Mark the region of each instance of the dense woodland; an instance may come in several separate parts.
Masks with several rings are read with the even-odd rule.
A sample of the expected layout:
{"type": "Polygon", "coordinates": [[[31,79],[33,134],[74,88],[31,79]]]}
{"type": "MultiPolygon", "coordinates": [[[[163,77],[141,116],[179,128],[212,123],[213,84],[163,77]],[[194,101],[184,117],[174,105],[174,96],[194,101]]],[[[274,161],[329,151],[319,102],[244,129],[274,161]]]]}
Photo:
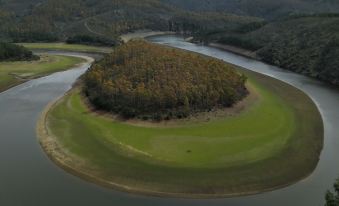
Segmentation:
{"type": "Polygon", "coordinates": [[[216,107],[229,107],[244,97],[247,93],[245,86],[246,77],[240,74],[232,67],[219,60],[214,59],[182,51],[148,43],[144,41],[132,41],[115,49],[113,53],[109,55],[99,62],[93,65],[84,78],[85,85],[84,90],[91,103],[100,109],[116,113],[128,118],[134,117],[157,120],[186,117],[195,112],[204,111],[208,111],[216,107]]]}
{"type": "Polygon", "coordinates": [[[335,85],[339,85],[339,62],[338,58],[339,52],[339,18],[338,14],[327,13],[329,14],[303,15],[298,15],[271,22],[257,22],[246,25],[241,30],[237,30],[230,31],[220,30],[212,32],[205,32],[204,35],[196,35],[197,40],[207,42],[215,42],[243,48],[254,51],[259,59],[269,63],[286,69],[313,77],[335,85]]]}
{"type": "Polygon", "coordinates": [[[184,9],[195,11],[204,11],[225,12],[240,15],[263,17],[263,18],[272,20],[277,19],[291,15],[300,14],[308,14],[330,12],[339,12],[339,1],[335,0],[161,0],[161,1],[178,7],[184,9]]]}
{"type": "Polygon", "coordinates": [[[117,42],[121,34],[138,30],[148,29],[153,30],[171,30],[180,32],[191,33],[208,29],[217,28],[223,28],[225,29],[238,27],[248,23],[258,21],[259,18],[231,15],[223,13],[209,12],[197,12],[189,11],[166,4],[158,0],[103,0],[99,1],[93,0],[32,0],[28,1],[16,0],[3,0],[0,6],[0,39],[13,42],[45,42],[62,41],[81,35],[94,37],[95,41],[105,39],[105,43],[117,42]]]}
{"type": "Polygon", "coordinates": [[[339,85],[339,62],[338,58],[339,50],[339,17],[335,16],[325,16],[317,17],[311,16],[309,17],[305,17],[285,20],[269,24],[257,31],[247,34],[246,37],[252,41],[255,41],[264,46],[259,50],[257,52],[259,57],[265,61],[289,70],[315,77],[333,84],[339,85]]]}
{"type": "Polygon", "coordinates": [[[34,55],[32,52],[25,48],[24,47],[13,44],[0,42],[0,61],[19,61],[34,60],[39,59],[39,57],[34,55]]]}

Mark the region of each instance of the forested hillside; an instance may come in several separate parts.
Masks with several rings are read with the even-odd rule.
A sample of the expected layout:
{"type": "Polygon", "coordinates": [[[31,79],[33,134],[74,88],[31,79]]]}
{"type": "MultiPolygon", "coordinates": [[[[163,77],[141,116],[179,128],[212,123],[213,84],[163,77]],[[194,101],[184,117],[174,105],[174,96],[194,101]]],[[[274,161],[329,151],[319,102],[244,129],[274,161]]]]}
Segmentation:
{"type": "Polygon", "coordinates": [[[0,6],[0,34],[4,40],[18,42],[33,42],[65,40],[80,35],[92,36],[92,39],[98,39],[97,37],[116,40],[120,34],[142,29],[161,30],[166,30],[185,31],[190,33],[213,28],[231,28],[238,27],[245,23],[253,22],[259,19],[218,13],[191,12],[168,5],[157,0],[103,0],[99,1],[93,0],[42,0],[26,1],[22,5],[20,0],[3,0],[0,6]]]}
{"type": "Polygon", "coordinates": [[[275,19],[293,14],[308,14],[330,12],[339,12],[339,1],[335,0],[160,0],[163,2],[182,8],[195,11],[214,11],[234,13],[234,14],[243,15],[262,17],[269,19],[275,19]]]}
{"type": "Polygon", "coordinates": [[[27,9],[30,11],[22,14],[20,10],[6,10],[3,15],[0,15],[3,23],[0,27],[3,35],[13,41],[54,41],[76,35],[109,36],[113,38],[119,34],[139,29],[147,28],[157,30],[164,30],[168,28],[166,18],[172,13],[174,13],[174,9],[164,6],[154,0],[143,0],[142,2],[134,0],[119,0],[115,1],[105,0],[100,1],[90,0],[47,0],[36,4],[32,3],[27,9]]]}
{"type": "Polygon", "coordinates": [[[263,46],[257,53],[265,61],[299,73],[302,73],[334,84],[339,85],[339,17],[327,17],[306,17],[277,22],[269,24],[262,28],[246,35],[249,40],[263,46]]]}
{"type": "Polygon", "coordinates": [[[203,37],[209,41],[236,46],[255,51],[259,58],[267,62],[289,70],[315,77],[332,84],[339,85],[339,15],[331,14],[324,14],[320,15],[302,16],[272,22],[262,25],[258,25],[258,28],[248,29],[249,30],[236,33],[225,31],[208,35],[203,37]]]}
{"type": "Polygon", "coordinates": [[[208,111],[216,107],[228,107],[244,97],[247,93],[245,86],[246,77],[240,74],[233,68],[222,61],[179,50],[148,43],[144,41],[132,41],[115,49],[113,53],[91,67],[85,76],[85,92],[92,104],[101,109],[119,114],[125,117],[137,117],[145,119],[152,119],[156,120],[186,117],[194,112],[203,111],[208,111]]]}

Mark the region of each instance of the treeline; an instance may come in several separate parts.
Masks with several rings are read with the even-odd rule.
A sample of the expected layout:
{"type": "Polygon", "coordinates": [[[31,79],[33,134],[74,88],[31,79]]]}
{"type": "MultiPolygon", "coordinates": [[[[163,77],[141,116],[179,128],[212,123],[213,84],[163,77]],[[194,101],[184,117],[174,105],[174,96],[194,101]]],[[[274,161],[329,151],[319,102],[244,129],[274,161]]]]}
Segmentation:
{"type": "Polygon", "coordinates": [[[76,36],[69,37],[66,41],[66,43],[71,44],[80,44],[98,46],[114,46],[118,45],[118,42],[114,40],[103,37],[86,35],[74,35],[76,36]]]}
{"type": "Polygon", "coordinates": [[[246,77],[240,74],[232,67],[219,60],[214,59],[178,50],[152,44],[142,41],[132,41],[115,49],[113,53],[91,67],[84,77],[84,91],[89,100],[95,107],[121,115],[127,118],[131,118],[135,117],[143,119],[151,119],[156,120],[186,117],[195,112],[204,111],[209,111],[216,107],[229,107],[244,97],[248,93],[245,87],[246,77]]]}
{"type": "Polygon", "coordinates": [[[39,57],[35,55],[30,51],[22,46],[17,45],[8,43],[0,42],[0,61],[20,61],[35,60],[39,59],[39,57]]]}

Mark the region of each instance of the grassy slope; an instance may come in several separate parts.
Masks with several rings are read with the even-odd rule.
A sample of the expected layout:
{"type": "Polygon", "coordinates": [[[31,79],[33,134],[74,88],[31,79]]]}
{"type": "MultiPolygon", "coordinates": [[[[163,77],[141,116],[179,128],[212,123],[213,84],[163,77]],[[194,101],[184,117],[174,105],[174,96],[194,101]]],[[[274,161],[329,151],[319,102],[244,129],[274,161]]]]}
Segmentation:
{"type": "Polygon", "coordinates": [[[86,52],[105,53],[110,53],[112,50],[112,48],[106,47],[101,47],[82,45],[75,44],[57,43],[17,43],[29,49],[33,49],[52,50],[72,51],[79,52],[86,52]]]}
{"type": "Polygon", "coordinates": [[[40,60],[36,61],[14,62],[0,62],[0,91],[3,91],[11,87],[19,84],[27,80],[41,76],[47,75],[57,71],[62,71],[74,66],[79,63],[84,62],[84,60],[80,58],[54,55],[43,55],[40,60]]]}
{"type": "MultiPolygon", "coordinates": [[[[118,188],[131,191],[162,195],[205,197],[255,193],[283,186],[301,179],[311,173],[317,164],[319,155],[322,148],[322,139],[323,131],[321,118],[318,111],[312,102],[306,95],[292,87],[268,77],[248,72],[252,83],[261,96],[261,100],[239,116],[193,125],[187,125],[176,128],[147,128],[132,126],[108,120],[102,117],[96,116],[89,112],[81,101],[80,95],[76,92],[72,92],[50,110],[47,120],[50,131],[57,139],[64,151],[73,158],[80,158],[86,160],[87,164],[74,164],[75,162],[60,162],[65,167],[71,167],[73,172],[81,171],[112,182],[107,185],[118,184],[130,187],[124,188],[118,185],[118,188]]],[[[96,181],[103,182],[95,178],[96,181]]]]}

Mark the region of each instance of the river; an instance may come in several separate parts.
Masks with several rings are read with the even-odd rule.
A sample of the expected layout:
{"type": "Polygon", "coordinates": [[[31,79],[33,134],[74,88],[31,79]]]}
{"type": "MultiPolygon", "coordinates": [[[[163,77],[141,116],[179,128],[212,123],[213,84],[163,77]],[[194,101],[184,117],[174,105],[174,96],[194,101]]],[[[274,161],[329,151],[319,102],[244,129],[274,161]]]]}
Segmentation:
{"type": "Polygon", "coordinates": [[[233,205],[237,206],[296,205],[318,206],[323,204],[324,194],[332,185],[339,174],[339,134],[338,130],[339,120],[339,91],[316,80],[283,70],[263,63],[214,48],[192,44],[184,41],[181,37],[171,36],[150,37],[150,41],[196,52],[222,59],[226,61],[276,78],[291,84],[307,93],[316,103],[324,119],[325,135],[325,143],[319,164],[313,174],[305,180],[291,186],[271,192],[250,196],[225,199],[196,200],[163,198],[139,196],[120,192],[100,187],[82,180],[65,172],[52,163],[46,156],[40,147],[36,137],[35,129],[37,120],[41,112],[48,103],[64,94],[72,85],[79,76],[85,72],[89,64],[70,70],[53,74],[49,76],[27,82],[4,92],[0,94],[0,160],[2,164],[0,170],[0,206],[57,206],[61,205],[70,206],[104,206],[108,205],[127,206],[142,205],[180,206],[201,205],[218,206],[233,205]]]}

